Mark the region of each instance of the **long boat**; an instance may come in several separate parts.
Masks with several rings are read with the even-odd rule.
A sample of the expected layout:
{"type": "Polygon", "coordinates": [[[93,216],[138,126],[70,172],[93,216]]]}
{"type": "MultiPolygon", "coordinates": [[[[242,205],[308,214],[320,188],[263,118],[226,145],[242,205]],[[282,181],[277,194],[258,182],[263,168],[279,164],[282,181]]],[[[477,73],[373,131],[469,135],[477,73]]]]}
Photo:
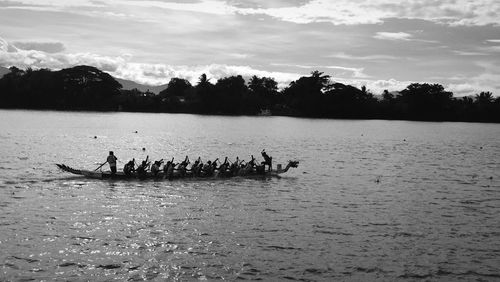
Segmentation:
{"type": "Polygon", "coordinates": [[[282,174],[286,173],[289,169],[298,167],[299,161],[289,161],[285,168],[281,168],[280,164],[275,170],[258,172],[256,170],[246,173],[239,173],[235,175],[232,175],[228,173],[221,173],[217,170],[213,175],[207,176],[193,176],[189,170],[183,175],[178,171],[176,169],[171,177],[166,177],[165,173],[161,171],[155,174],[149,171],[141,175],[134,173],[128,175],[121,171],[117,171],[114,175],[109,171],[100,171],[82,170],[73,168],[64,164],[55,164],[62,170],[77,175],[81,175],[88,178],[97,179],[117,179],[128,180],[139,179],[143,180],[150,179],[160,180],[165,179],[203,179],[226,178],[240,177],[244,178],[267,177],[278,177],[282,174]]]}

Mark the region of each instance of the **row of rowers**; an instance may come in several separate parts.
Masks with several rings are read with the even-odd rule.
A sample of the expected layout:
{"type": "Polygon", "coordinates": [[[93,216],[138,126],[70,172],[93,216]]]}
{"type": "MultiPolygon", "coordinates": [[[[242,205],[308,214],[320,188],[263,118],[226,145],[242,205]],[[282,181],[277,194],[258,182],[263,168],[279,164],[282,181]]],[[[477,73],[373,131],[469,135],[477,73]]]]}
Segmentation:
{"type": "MultiPolygon", "coordinates": [[[[134,159],[125,164],[123,170],[124,174],[132,176],[134,173],[139,176],[144,175],[149,172],[156,176],[162,170],[166,177],[172,177],[175,171],[180,176],[184,176],[188,173],[193,176],[211,176],[216,173],[220,176],[230,176],[243,175],[255,173],[265,173],[266,165],[269,172],[272,168],[272,157],[268,156],[264,149],[261,154],[264,159],[259,165],[252,154],[250,161],[240,160],[238,156],[233,163],[226,157],[224,162],[220,162],[218,158],[213,161],[209,161],[203,163],[200,156],[192,165],[187,155],[181,163],[175,163],[173,158],[165,163],[163,159],[153,162],[149,161],[149,156],[138,165],[134,159]]],[[[118,160],[111,150],[105,163],[108,163],[112,174],[116,173],[116,162],[118,160]]]]}

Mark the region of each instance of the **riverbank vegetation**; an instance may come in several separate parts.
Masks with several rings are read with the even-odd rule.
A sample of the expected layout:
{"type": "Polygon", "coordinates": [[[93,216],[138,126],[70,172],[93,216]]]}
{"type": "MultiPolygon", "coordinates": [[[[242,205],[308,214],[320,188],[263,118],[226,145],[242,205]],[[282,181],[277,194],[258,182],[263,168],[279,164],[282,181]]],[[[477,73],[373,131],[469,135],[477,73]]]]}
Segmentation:
{"type": "Polygon", "coordinates": [[[452,92],[446,91],[441,84],[414,83],[397,92],[385,92],[378,97],[364,87],[360,89],[350,85],[334,82],[330,76],[318,71],[313,72],[292,82],[286,87],[280,90],[274,78],[253,76],[246,81],[241,75],[226,77],[213,82],[203,73],[195,85],[182,78],[172,78],[166,89],[157,94],[136,90],[125,90],[111,75],[89,66],[77,66],[71,68],[55,71],[44,69],[36,70],[11,67],[10,72],[0,79],[0,108],[48,109],[61,110],[126,111],[237,115],[278,115],[323,118],[372,119],[399,119],[406,120],[500,122],[500,97],[495,98],[491,92],[481,92],[472,97],[454,97],[452,92]]]}

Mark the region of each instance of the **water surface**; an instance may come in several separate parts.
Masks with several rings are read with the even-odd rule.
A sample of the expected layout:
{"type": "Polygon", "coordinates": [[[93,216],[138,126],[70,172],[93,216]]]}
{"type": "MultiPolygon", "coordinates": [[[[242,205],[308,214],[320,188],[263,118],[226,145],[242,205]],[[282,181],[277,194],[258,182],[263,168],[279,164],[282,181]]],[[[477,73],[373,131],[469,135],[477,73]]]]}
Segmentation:
{"type": "Polygon", "coordinates": [[[281,117],[222,117],[187,115],[131,113],[93,113],[18,111],[0,111],[0,278],[8,280],[187,280],[292,280],[315,281],[346,280],[384,281],[399,280],[442,280],[487,281],[500,280],[500,124],[387,121],[318,120],[281,117]],[[200,156],[205,160],[224,157],[249,159],[250,154],[258,155],[264,147],[278,164],[295,158],[300,161],[299,168],[289,171],[283,178],[186,181],[103,181],[86,179],[59,171],[54,163],[64,163],[74,167],[92,169],[105,160],[110,149],[118,156],[120,168],[130,158],[142,159],[148,155],[154,159],[189,156],[194,159],[200,156]]]}

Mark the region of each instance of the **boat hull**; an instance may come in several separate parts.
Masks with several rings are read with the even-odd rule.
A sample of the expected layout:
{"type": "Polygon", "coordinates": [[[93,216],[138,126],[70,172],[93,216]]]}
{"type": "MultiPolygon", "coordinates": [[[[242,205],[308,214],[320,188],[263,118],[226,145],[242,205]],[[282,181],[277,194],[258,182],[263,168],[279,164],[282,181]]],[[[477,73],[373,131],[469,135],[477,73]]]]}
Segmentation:
{"type": "Polygon", "coordinates": [[[108,171],[100,171],[78,170],[63,164],[55,164],[63,171],[93,179],[127,180],[162,180],[185,179],[220,179],[240,177],[243,178],[255,178],[278,177],[286,171],[276,171],[278,170],[267,171],[263,173],[254,173],[235,175],[221,175],[218,173],[208,176],[194,176],[189,172],[184,175],[182,175],[176,170],[171,177],[167,177],[164,172],[160,172],[156,175],[150,172],[146,172],[144,175],[139,175],[135,173],[128,175],[122,172],[117,172],[114,174],[108,171]]]}

